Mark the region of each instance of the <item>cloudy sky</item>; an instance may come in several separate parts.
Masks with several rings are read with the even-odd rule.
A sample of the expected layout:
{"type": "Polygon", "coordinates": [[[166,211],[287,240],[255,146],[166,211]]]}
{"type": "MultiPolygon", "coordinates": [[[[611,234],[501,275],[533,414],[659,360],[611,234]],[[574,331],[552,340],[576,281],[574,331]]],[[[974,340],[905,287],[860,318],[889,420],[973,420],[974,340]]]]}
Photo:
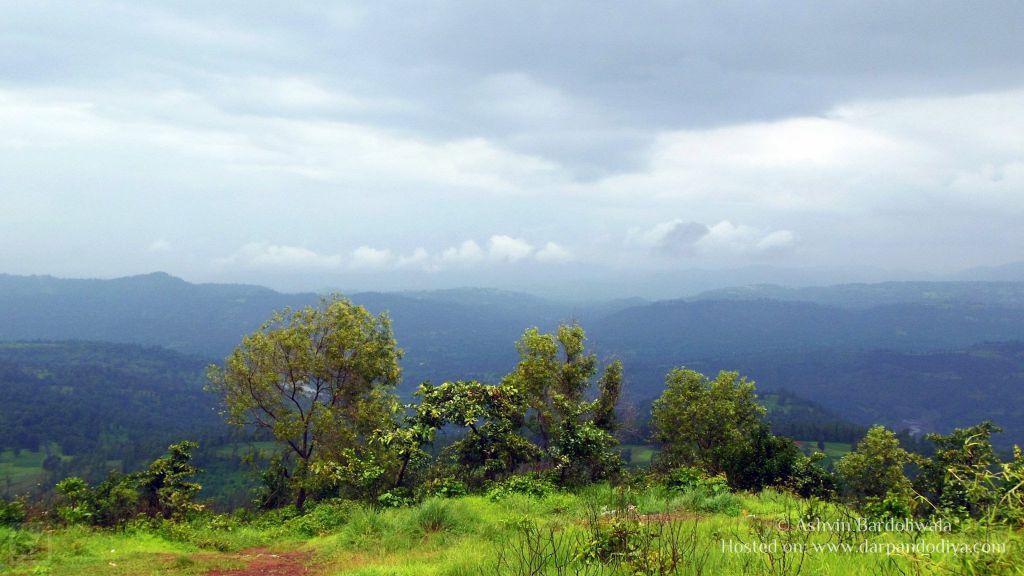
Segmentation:
{"type": "Polygon", "coordinates": [[[528,280],[569,283],[580,277],[611,280],[684,270],[756,267],[877,269],[924,276],[1024,259],[1024,2],[1002,2],[391,2],[343,3],[0,1],[0,273],[106,277],[162,270],[196,281],[245,280],[286,288],[529,284],[528,280]]]}

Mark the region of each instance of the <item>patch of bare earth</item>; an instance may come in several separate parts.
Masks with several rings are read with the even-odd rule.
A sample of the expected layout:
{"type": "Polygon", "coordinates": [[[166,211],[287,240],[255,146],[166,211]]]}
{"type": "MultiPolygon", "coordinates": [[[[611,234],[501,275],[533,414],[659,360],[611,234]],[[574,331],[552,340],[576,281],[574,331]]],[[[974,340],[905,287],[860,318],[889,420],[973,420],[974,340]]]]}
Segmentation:
{"type": "Polygon", "coordinates": [[[215,570],[208,572],[205,576],[314,576],[315,572],[311,566],[311,556],[308,552],[294,551],[276,553],[263,548],[244,551],[232,557],[245,564],[244,568],[225,570],[215,570]]]}

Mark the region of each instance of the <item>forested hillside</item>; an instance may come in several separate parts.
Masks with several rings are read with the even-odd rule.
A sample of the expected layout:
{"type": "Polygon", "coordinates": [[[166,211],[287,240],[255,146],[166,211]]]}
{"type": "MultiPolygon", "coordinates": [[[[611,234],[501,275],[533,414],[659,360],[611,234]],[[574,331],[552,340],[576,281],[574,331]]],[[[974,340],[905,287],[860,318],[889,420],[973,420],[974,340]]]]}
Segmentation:
{"type": "Polygon", "coordinates": [[[88,342],[30,342],[26,343],[0,343],[0,404],[0,446],[30,450],[45,449],[48,444],[57,443],[64,455],[74,455],[106,447],[113,452],[126,450],[155,441],[159,444],[167,437],[205,431],[221,425],[221,421],[203,388],[204,360],[158,348],[88,342]]]}
{"type": "MultiPolygon", "coordinates": [[[[825,350],[776,354],[736,355],[692,363],[695,368],[711,372],[723,368],[736,369],[757,379],[767,391],[781,385],[800,397],[812,399],[846,418],[863,424],[884,423],[897,429],[907,428],[918,433],[933,431],[947,432],[954,428],[989,419],[999,423],[1005,432],[994,437],[995,442],[1004,446],[1020,442],[1024,435],[1024,342],[981,343],[961,351],[916,353],[881,350],[863,351],[825,350]]],[[[652,388],[648,393],[656,395],[661,391],[652,388]]]]}
{"type": "Polygon", "coordinates": [[[181,437],[200,438],[224,434],[225,427],[209,395],[203,391],[205,360],[154,347],[90,342],[21,342],[0,344],[0,451],[6,450],[12,461],[6,475],[0,469],[0,479],[28,488],[24,483],[37,481],[43,469],[53,475],[73,473],[100,478],[111,469],[131,469],[161,453],[170,441],[181,437]]]}
{"type": "MultiPolygon", "coordinates": [[[[1024,379],[1014,344],[977,346],[985,342],[1024,341],[1024,283],[931,282],[866,284],[797,289],[766,286],[721,290],[690,299],[648,303],[637,300],[590,303],[554,302],[523,294],[483,289],[354,294],[352,299],[375,313],[389,312],[398,344],[405,352],[399,393],[407,398],[421,381],[441,382],[455,377],[494,382],[516,361],[512,344],[526,326],[550,329],[560,321],[580,320],[587,327],[589,343],[603,360],[618,358],[625,362],[623,399],[642,407],[660,393],[667,370],[683,364],[712,372],[721,368],[739,368],[765,391],[788,390],[824,406],[840,417],[865,425],[878,421],[900,428],[945,430],[978,420],[978,415],[999,414],[1007,431],[997,441],[1011,441],[1024,435],[1024,418],[1013,409],[1024,397],[1024,379]]],[[[317,303],[314,294],[283,294],[256,286],[193,284],[161,273],[113,280],[78,280],[0,275],[0,315],[9,320],[0,325],[0,340],[85,339],[161,346],[200,357],[206,362],[220,361],[244,334],[256,329],[274,310],[317,303]]]]}

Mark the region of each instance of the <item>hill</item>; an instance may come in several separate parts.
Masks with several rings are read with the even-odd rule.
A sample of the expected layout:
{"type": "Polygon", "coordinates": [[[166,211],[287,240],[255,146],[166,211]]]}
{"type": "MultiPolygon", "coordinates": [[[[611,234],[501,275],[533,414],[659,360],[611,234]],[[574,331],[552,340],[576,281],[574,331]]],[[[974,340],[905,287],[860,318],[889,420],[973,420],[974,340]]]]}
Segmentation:
{"type": "MultiPolygon", "coordinates": [[[[519,293],[481,289],[352,294],[350,298],[376,312],[389,312],[399,344],[404,349],[402,394],[409,394],[422,380],[475,379],[494,382],[511,369],[517,357],[513,343],[528,325],[551,329],[560,321],[577,319],[584,323],[592,347],[604,361],[618,356],[626,365],[625,397],[634,402],[648,401],[660,392],[665,372],[675,366],[742,369],[756,379],[763,391],[789,390],[855,422],[921,423],[922,430],[949,428],[949,422],[961,422],[954,409],[982,375],[1005,383],[972,397],[972,414],[998,416],[1021,395],[1017,365],[994,358],[984,359],[981,366],[958,360],[979,357],[971,348],[979,343],[1024,340],[1024,284],[971,282],[909,282],[794,289],[769,286],[748,287],[708,293],[694,299],[653,302],[630,300],[581,304],[550,301],[519,293]],[[956,378],[943,380],[946,397],[914,397],[936,372],[920,355],[931,354],[926,361],[956,362],[956,378]],[[846,374],[870,375],[887,383],[884,395],[846,374]]],[[[278,309],[314,304],[319,296],[312,294],[282,294],[259,286],[194,284],[160,273],[110,280],[70,280],[47,277],[0,276],[0,340],[83,339],[160,346],[215,362],[278,309]]],[[[1014,414],[1006,413],[1007,437],[1023,432],[1014,414]]]]}
{"type": "MultiPolygon", "coordinates": [[[[835,414],[862,425],[881,423],[897,429],[908,429],[918,434],[933,431],[946,433],[955,427],[964,427],[990,419],[1005,430],[993,440],[1003,446],[1024,441],[1024,342],[981,343],[959,351],[905,352],[886,350],[863,351],[832,349],[727,355],[716,358],[695,359],[686,366],[707,373],[714,373],[722,369],[736,370],[756,381],[762,395],[784,391],[820,404],[826,414],[835,414]]],[[[648,359],[646,363],[635,362],[633,370],[639,381],[647,383],[670,368],[670,362],[648,359]]],[[[635,389],[635,393],[649,400],[661,394],[661,386],[654,384],[635,389]]]]}
{"type": "Polygon", "coordinates": [[[206,360],[161,348],[121,344],[75,341],[0,343],[0,496],[40,491],[52,487],[54,480],[70,475],[80,475],[93,480],[103,478],[111,470],[127,471],[137,469],[163,452],[169,444],[187,438],[201,441],[202,449],[197,456],[212,473],[204,476],[208,498],[223,499],[232,488],[245,483],[237,458],[221,461],[216,458],[218,447],[234,436],[217,412],[215,400],[204,391],[206,360]]]}
{"type": "Polygon", "coordinates": [[[1012,308],[1024,308],[1024,282],[1016,281],[957,281],[953,282],[896,282],[843,284],[831,286],[793,287],[765,284],[726,288],[704,292],[688,299],[692,301],[715,300],[771,300],[797,302],[808,302],[845,308],[868,308],[878,306],[900,304],[951,306],[982,306],[1012,308]]]}

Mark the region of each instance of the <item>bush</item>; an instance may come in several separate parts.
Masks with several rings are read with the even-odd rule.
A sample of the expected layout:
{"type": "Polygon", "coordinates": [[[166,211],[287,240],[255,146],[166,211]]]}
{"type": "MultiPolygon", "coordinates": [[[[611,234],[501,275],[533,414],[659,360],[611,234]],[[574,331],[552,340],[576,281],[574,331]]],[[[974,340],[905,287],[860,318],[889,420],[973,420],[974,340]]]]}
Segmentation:
{"type": "Polygon", "coordinates": [[[0,498],[0,526],[13,527],[21,524],[26,519],[26,510],[23,500],[18,500],[8,501],[0,498]]]}
{"type": "Polygon", "coordinates": [[[0,572],[7,573],[3,570],[7,567],[4,565],[12,562],[18,557],[32,553],[38,550],[38,536],[26,531],[7,527],[0,525],[0,572]]]}
{"type": "Polygon", "coordinates": [[[863,502],[862,506],[865,517],[874,521],[883,521],[887,519],[902,519],[911,517],[914,511],[914,503],[907,495],[897,491],[888,492],[884,497],[870,496],[863,502]]]}
{"type": "Polygon", "coordinates": [[[434,496],[445,498],[452,498],[464,496],[468,494],[468,489],[465,483],[460,480],[449,478],[438,478],[426,481],[423,485],[420,490],[423,496],[429,497],[434,496]]]}
{"type": "Polygon", "coordinates": [[[512,494],[520,494],[535,497],[543,497],[555,491],[555,486],[549,481],[537,475],[531,474],[513,476],[499,483],[494,484],[487,492],[488,497],[493,501],[498,501],[512,494]]]}
{"type": "Polygon", "coordinates": [[[183,442],[170,446],[169,455],[157,459],[144,471],[126,475],[112,473],[102,482],[93,488],[81,477],[69,477],[58,483],[55,488],[62,499],[57,511],[61,519],[68,524],[88,524],[107,527],[123,525],[135,516],[141,514],[155,517],[183,519],[186,514],[202,511],[202,506],[192,501],[201,486],[186,480],[199,470],[190,464],[191,452],[197,445],[192,442],[183,442]]]}
{"type": "Polygon", "coordinates": [[[727,480],[723,475],[710,475],[701,468],[688,466],[684,466],[672,470],[666,478],[665,485],[670,491],[677,492],[701,491],[713,495],[729,493],[729,486],[727,480]]]}
{"type": "Polygon", "coordinates": [[[407,489],[403,488],[397,488],[381,494],[377,498],[377,504],[383,508],[395,508],[406,507],[414,504],[415,500],[407,489]]]}
{"type": "Polygon", "coordinates": [[[800,456],[794,463],[791,477],[784,483],[785,487],[805,498],[817,498],[828,499],[835,493],[836,483],[834,475],[822,467],[819,463],[824,457],[823,453],[817,452],[809,456],[800,456]]]}
{"type": "Polygon", "coordinates": [[[303,515],[292,519],[288,521],[288,526],[307,536],[320,536],[334,532],[346,524],[353,511],[357,508],[356,504],[349,501],[341,500],[337,501],[320,503],[303,515]]]}
{"type": "Polygon", "coordinates": [[[792,478],[797,461],[803,456],[798,446],[791,439],[771,434],[766,424],[754,428],[747,441],[723,453],[721,464],[731,487],[737,490],[760,491],[767,487],[783,485],[792,478]]]}
{"type": "Polygon", "coordinates": [[[81,477],[69,477],[59,482],[56,486],[56,491],[61,496],[62,504],[56,509],[59,516],[66,524],[86,524],[91,522],[94,515],[92,500],[92,491],[86,482],[81,477]]]}

